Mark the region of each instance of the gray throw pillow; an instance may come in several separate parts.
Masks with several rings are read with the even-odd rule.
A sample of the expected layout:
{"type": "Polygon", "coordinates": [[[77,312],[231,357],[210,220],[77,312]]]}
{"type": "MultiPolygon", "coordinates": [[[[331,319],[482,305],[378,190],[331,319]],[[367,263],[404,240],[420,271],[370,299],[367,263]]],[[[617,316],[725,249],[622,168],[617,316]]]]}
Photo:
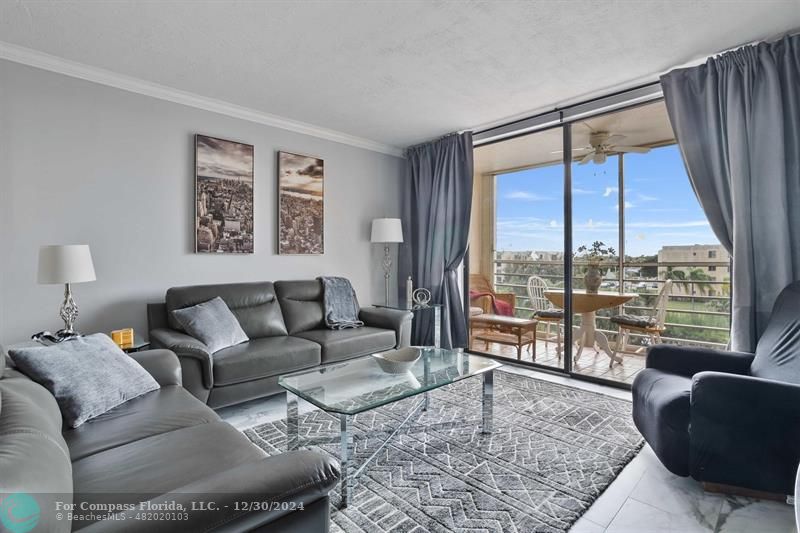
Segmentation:
{"type": "Polygon", "coordinates": [[[74,428],[134,398],[161,388],[152,376],[140,365],[126,354],[105,334],[93,334],[49,346],[37,346],[12,349],[8,352],[18,370],[49,390],[57,401],[67,426],[74,428]]]}
{"type": "Polygon", "coordinates": [[[212,354],[222,349],[249,341],[248,337],[241,327],[238,321],[222,298],[217,297],[197,305],[172,311],[173,315],[183,327],[188,334],[204,343],[212,354]]]}

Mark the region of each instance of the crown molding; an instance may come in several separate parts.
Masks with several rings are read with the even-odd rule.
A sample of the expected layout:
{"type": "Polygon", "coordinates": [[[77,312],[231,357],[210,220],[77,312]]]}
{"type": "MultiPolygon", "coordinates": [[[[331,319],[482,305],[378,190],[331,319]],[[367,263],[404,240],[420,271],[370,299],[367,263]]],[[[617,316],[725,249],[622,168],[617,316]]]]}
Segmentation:
{"type": "Polygon", "coordinates": [[[252,122],[286,130],[397,157],[404,157],[404,151],[400,148],[299,121],[188,92],[66,59],[24,47],[0,41],[0,58],[10,61],[135,93],[252,122]]]}

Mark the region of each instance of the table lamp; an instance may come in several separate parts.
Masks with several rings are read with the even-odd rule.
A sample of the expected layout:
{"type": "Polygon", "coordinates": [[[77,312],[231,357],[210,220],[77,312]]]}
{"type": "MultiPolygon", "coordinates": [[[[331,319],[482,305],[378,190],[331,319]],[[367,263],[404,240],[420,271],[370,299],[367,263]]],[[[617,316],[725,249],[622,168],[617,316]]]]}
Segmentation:
{"type": "Polygon", "coordinates": [[[402,223],[400,219],[394,218],[379,218],[372,221],[371,232],[371,243],[384,243],[384,254],[383,263],[385,286],[385,305],[389,306],[389,281],[391,273],[392,262],[389,245],[391,243],[403,243],[402,223]]]}
{"type": "Polygon", "coordinates": [[[39,252],[38,279],[38,284],[65,284],[64,300],[60,308],[60,317],[64,322],[64,328],[56,333],[57,337],[61,339],[76,337],[81,335],[73,328],[78,315],[78,308],[72,296],[71,284],[85,282],[94,281],[96,277],[91,256],[89,245],[52,245],[41,247],[39,252]]]}

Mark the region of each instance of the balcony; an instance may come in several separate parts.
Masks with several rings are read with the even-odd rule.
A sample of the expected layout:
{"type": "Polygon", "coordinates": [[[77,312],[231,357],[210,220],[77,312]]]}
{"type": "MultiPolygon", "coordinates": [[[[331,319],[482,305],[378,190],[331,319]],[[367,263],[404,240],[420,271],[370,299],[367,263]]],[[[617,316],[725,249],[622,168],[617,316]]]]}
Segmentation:
{"type": "MultiPolygon", "coordinates": [[[[597,328],[607,336],[612,347],[616,345],[618,332],[610,317],[619,313],[648,316],[652,315],[654,303],[666,279],[673,279],[672,291],[667,302],[666,329],[662,338],[664,343],[701,346],[712,348],[724,348],[729,341],[730,318],[730,283],[725,276],[729,267],[727,261],[639,261],[628,259],[623,266],[622,290],[618,262],[606,272],[601,290],[636,294],[637,296],[618,308],[598,310],[596,318],[597,328]],[[708,274],[720,272],[716,278],[708,274]]],[[[536,260],[507,257],[511,255],[524,256],[521,252],[510,253],[497,253],[493,261],[493,282],[497,293],[511,292],[516,295],[515,317],[530,318],[533,312],[528,299],[526,282],[529,276],[536,275],[546,280],[551,288],[563,288],[564,272],[563,262],[558,260],[536,260]]],[[[631,333],[628,340],[629,351],[622,354],[623,362],[609,367],[609,358],[604,352],[596,353],[587,347],[579,359],[573,363],[573,371],[581,375],[630,384],[643,367],[648,339],[645,335],[631,333]]],[[[563,368],[563,362],[556,353],[555,343],[542,340],[547,335],[541,323],[537,331],[536,363],[557,368],[563,368]]],[[[476,342],[472,349],[514,359],[518,356],[515,348],[493,343],[476,342]]],[[[579,289],[584,287],[583,273],[586,263],[577,260],[573,266],[573,287],[579,289]]],[[[522,361],[534,361],[532,350],[523,351],[522,361]]],[[[580,325],[580,316],[576,315],[573,321],[574,326],[580,325]]]]}

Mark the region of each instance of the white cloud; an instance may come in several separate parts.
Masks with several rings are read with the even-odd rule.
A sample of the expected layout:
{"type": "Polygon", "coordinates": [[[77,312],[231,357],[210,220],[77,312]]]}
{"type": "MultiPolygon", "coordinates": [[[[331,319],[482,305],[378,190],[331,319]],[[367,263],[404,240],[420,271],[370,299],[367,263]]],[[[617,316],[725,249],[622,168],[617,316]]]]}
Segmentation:
{"type": "MultiPolygon", "coordinates": [[[[624,206],[626,209],[630,209],[636,207],[632,202],[626,201],[624,202],[624,206]]],[[[618,210],[619,208],[619,204],[617,204],[611,209],[618,210]]]]}
{"type": "Polygon", "coordinates": [[[652,196],[639,193],[638,195],[637,193],[637,200],[640,201],[646,202],[657,201],[659,200],[659,198],[652,196]]]}
{"type": "Polygon", "coordinates": [[[514,200],[537,201],[548,201],[553,199],[550,197],[542,196],[535,193],[530,192],[526,191],[513,191],[506,194],[505,197],[507,199],[514,200]]]}
{"type": "Polygon", "coordinates": [[[611,194],[616,193],[619,191],[618,187],[606,187],[604,192],[603,195],[605,197],[609,197],[611,194]]]}
{"type": "Polygon", "coordinates": [[[554,228],[555,228],[559,227],[558,222],[554,219],[549,222],[549,227],[554,228]]]}
{"type": "Polygon", "coordinates": [[[598,191],[586,189],[578,188],[573,188],[572,190],[572,194],[575,195],[592,195],[597,193],[598,191]]]}

